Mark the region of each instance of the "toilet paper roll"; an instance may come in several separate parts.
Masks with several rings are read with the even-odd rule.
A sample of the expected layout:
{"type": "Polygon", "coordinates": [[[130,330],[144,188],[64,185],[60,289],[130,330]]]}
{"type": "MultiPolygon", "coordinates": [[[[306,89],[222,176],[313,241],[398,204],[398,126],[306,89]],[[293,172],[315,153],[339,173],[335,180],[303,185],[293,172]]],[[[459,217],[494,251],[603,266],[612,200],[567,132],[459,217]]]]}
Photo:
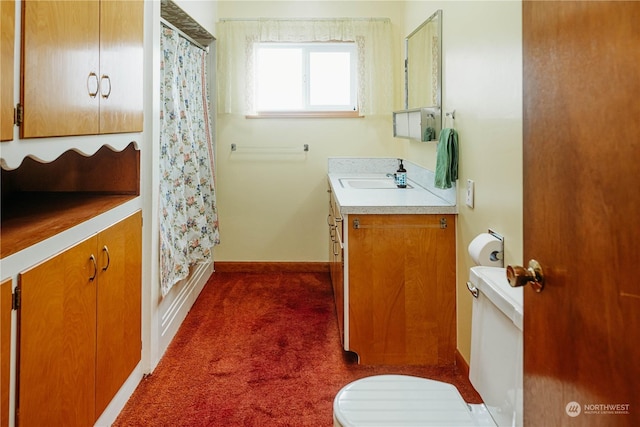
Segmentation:
{"type": "Polygon", "coordinates": [[[468,246],[468,252],[476,265],[502,267],[503,265],[502,256],[503,248],[502,241],[488,233],[482,233],[475,237],[468,246]],[[498,254],[500,259],[495,259],[498,254]]]}

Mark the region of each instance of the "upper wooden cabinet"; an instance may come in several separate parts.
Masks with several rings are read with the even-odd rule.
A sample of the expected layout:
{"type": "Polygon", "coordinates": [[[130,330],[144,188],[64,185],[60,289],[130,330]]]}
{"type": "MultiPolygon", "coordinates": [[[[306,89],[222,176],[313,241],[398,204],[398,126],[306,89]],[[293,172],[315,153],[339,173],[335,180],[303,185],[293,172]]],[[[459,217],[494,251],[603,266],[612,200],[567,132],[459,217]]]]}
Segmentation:
{"type": "Polygon", "coordinates": [[[14,53],[15,19],[15,1],[0,1],[1,30],[0,59],[0,141],[8,141],[13,139],[14,93],[13,87],[14,81],[14,53]]]}
{"type": "Polygon", "coordinates": [[[129,132],[138,132],[142,130],[143,117],[142,94],[143,54],[143,13],[144,5],[142,0],[63,1],[45,1],[27,0],[22,3],[22,53],[21,104],[23,108],[23,122],[21,126],[21,137],[26,138],[129,132]]]}

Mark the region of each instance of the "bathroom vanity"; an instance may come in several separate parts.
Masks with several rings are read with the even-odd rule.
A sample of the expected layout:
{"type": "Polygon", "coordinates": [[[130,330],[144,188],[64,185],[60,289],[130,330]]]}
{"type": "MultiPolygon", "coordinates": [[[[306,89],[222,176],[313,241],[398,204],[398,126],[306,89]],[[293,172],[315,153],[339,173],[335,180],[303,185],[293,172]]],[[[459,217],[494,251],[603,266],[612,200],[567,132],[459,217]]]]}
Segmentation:
{"type": "Polygon", "coordinates": [[[410,364],[449,365],[453,363],[456,340],[455,295],[455,226],[456,218],[455,191],[428,189],[429,172],[409,163],[407,167],[409,179],[407,189],[401,189],[389,184],[394,180],[381,171],[393,171],[397,159],[374,159],[368,167],[364,159],[330,159],[328,176],[330,197],[328,221],[330,238],[330,267],[342,343],[345,350],[355,352],[361,364],[410,364]]]}

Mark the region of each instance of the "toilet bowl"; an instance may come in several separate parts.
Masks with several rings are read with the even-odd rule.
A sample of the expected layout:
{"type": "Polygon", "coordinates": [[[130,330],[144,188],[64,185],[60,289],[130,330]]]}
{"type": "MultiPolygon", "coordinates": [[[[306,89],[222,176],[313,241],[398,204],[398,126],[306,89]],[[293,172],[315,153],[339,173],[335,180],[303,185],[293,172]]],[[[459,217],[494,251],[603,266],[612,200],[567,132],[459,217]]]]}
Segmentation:
{"type": "Polygon", "coordinates": [[[354,427],[381,426],[392,427],[415,426],[522,426],[522,289],[509,287],[504,268],[479,266],[470,269],[470,290],[478,289],[472,306],[472,334],[470,370],[469,379],[483,399],[484,404],[472,405],[466,403],[454,385],[438,381],[403,375],[378,375],[359,379],[343,387],[335,397],[333,407],[334,427],[354,427]]]}
{"type": "Polygon", "coordinates": [[[357,380],[349,384],[340,391],[334,400],[334,427],[368,426],[389,427],[414,426],[454,426],[458,427],[475,426],[496,426],[483,405],[467,405],[455,386],[443,382],[403,375],[378,375],[357,380]]]}

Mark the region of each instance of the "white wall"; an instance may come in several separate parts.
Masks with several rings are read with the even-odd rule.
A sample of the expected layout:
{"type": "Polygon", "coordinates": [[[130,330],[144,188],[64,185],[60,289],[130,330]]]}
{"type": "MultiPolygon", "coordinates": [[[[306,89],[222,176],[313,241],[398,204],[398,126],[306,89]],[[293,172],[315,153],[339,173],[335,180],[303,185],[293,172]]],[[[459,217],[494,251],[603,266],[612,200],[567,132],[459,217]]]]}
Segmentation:
{"type": "Polygon", "coordinates": [[[216,23],[218,19],[217,5],[218,1],[214,0],[173,0],[182,10],[193,18],[205,29],[215,36],[216,23]]]}
{"type": "MultiPolygon", "coordinates": [[[[214,250],[215,261],[300,261],[323,262],[328,261],[328,245],[326,221],[328,199],[326,177],[327,158],[334,156],[395,156],[402,147],[400,142],[392,137],[391,114],[354,119],[247,119],[242,115],[219,114],[218,118],[217,165],[217,197],[219,210],[221,245],[214,250]],[[311,149],[306,155],[244,154],[230,152],[231,143],[241,146],[301,147],[308,143],[311,149]]],[[[388,17],[392,20],[394,36],[399,41],[402,16],[402,3],[378,1],[219,1],[218,18],[302,17],[388,17]]],[[[393,82],[379,82],[396,86],[401,84],[396,78],[393,82]]],[[[396,61],[402,61],[398,51],[396,61]]]]}
{"type": "MultiPolygon", "coordinates": [[[[471,297],[466,288],[469,270],[473,264],[467,252],[468,245],[474,237],[490,228],[505,236],[505,264],[522,264],[522,46],[521,1],[410,1],[406,3],[405,35],[438,9],[443,9],[443,111],[456,110],[455,127],[459,133],[460,155],[458,190],[459,211],[457,228],[458,294],[457,302],[458,324],[458,349],[469,362],[471,323],[471,297]],[[467,178],[475,181],[475,205],[473,209],[465,206],[465,187],[467,178]]],[[[435,170],[436,156],[436,145],[407,142],[407,158],[435,170]]]]}

